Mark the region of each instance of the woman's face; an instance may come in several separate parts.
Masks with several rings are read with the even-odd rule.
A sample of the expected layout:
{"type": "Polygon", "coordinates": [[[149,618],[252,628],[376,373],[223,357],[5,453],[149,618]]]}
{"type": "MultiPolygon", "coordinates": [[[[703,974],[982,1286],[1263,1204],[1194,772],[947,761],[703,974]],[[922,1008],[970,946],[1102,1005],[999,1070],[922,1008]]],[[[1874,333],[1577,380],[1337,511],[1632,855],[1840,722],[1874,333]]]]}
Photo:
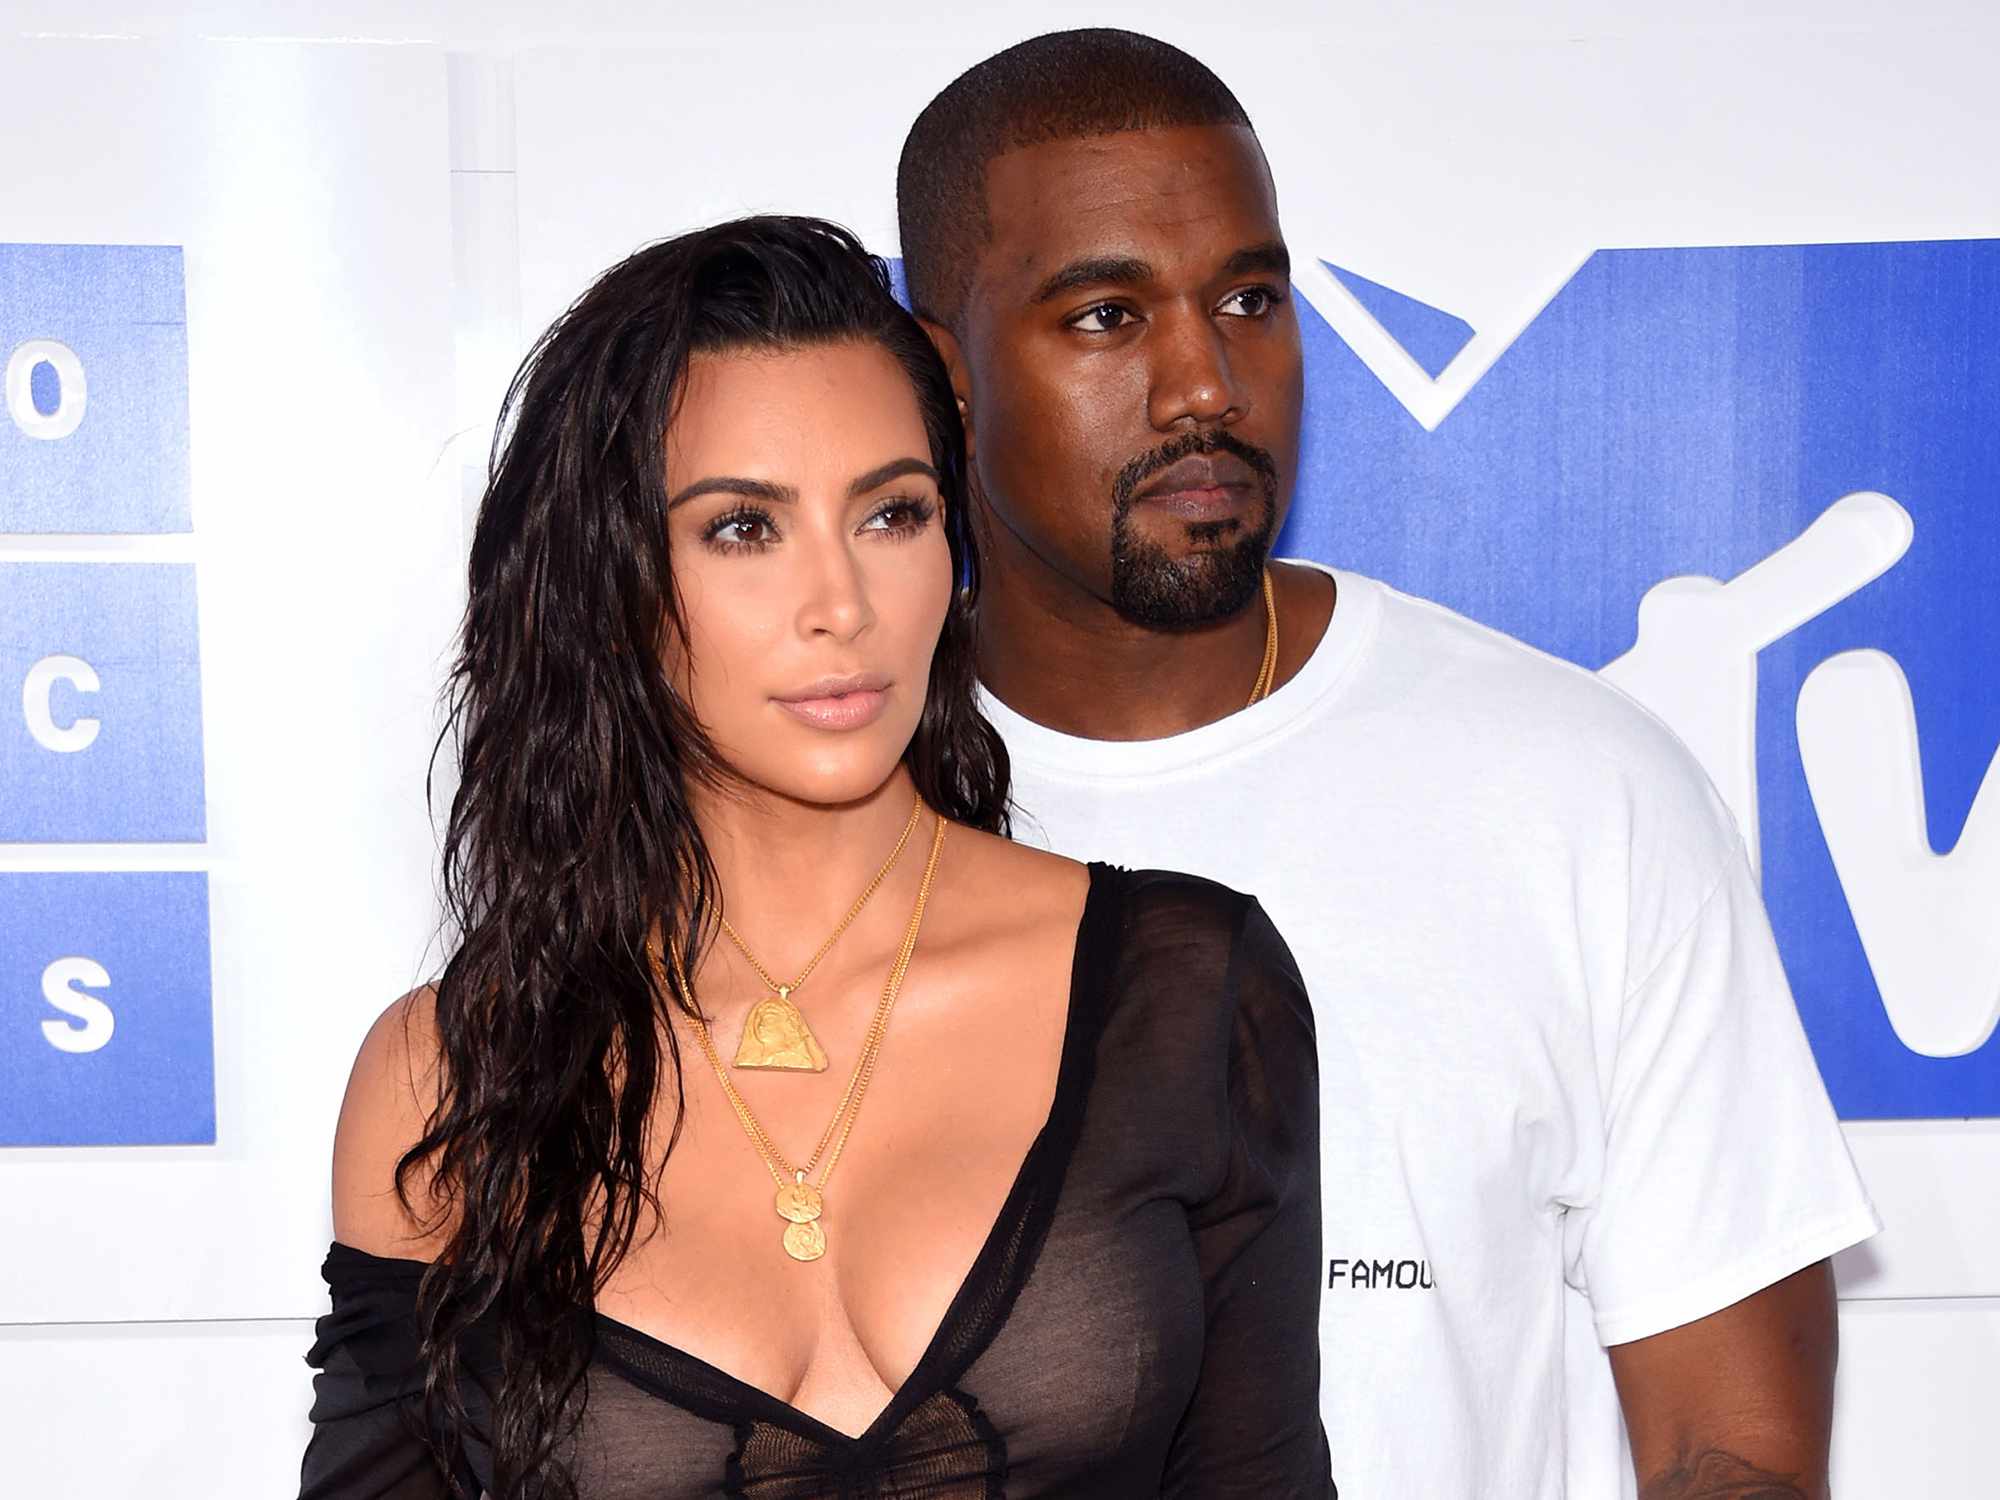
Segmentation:
{"type": "Polygon", "coordinates": [[[779,353],[753,352],[697,356],[689,365],[682,403],[666,440],[671,561],[687,630],[685,648],[669,639],[668,660],[675,682],[727,765],[748,782],[788,798],[823,805],[851,802],[878,790],[902,757],[923,712],[930,667],[951,599],[953,573],[929,444],[910,380],[891,354],[872,342],[852,342],[779,353]]]}

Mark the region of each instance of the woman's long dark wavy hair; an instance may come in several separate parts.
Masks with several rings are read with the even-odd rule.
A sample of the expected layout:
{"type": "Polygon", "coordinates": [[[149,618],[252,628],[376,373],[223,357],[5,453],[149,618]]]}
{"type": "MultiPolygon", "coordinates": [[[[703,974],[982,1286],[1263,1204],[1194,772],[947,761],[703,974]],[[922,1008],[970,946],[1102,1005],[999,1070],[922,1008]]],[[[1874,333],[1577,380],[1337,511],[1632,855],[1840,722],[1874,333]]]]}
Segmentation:
{"type": "Polygon", "coordinates": [[[933,659],[924,711],[903,759],[924,799],[945,818],[1004,832],[1008,772],[1004,747],[976,707],[971,622],[978,570],[966,503],[964,441],[947,372],[921,326],[893,300],[886,267],[841,227],[808,218],[756,217],[701,230],[646,248],[606,272],[540,340],[510,387],[469,558],[469,601],[448,697],[461,774],[443,847],[443,900],[459,942],[434,990],[441,1091],[422,1136],[398,1162],[396,1187],[413,1214],[448,1236],[419,1298],[431,1436],[441,1465],[462,1473],[470,1427],[461,1394],[469,1339],[498,1357],[498,1375],[479,1372],[493,1403],[489,1442],[498,1500],[571,1500],[568,1440],[582,1412],[596,1294],[633,1244],[681,1125],[682,1060],[647,947],[656,932],[691,960],[706,942],[717,907],[716,875],[690,807],[690,789],[731,779],[668,675],[662,644],[684,637],[670,568],[664,438],[692,355],[869,341],[886,349],[909,375],[928,434],[958,590],[933,659]],[[673,1125],[663,1142],[647,1126],[663,1088],[673,1097],[673,1125]]]}

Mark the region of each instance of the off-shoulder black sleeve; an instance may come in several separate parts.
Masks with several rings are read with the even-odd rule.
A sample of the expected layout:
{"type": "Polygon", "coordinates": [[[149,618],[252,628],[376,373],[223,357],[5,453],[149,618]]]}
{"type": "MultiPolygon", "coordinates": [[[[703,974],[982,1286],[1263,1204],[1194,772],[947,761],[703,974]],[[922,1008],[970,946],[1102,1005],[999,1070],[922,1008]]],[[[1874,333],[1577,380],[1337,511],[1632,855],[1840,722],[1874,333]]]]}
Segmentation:
{"type": "MultiPolygon", "coordinates": [[[[332,1308],[316,1325],[316,1341],[306,1358],[315,1369],[311,1438],[302,1463],[301,1500],[449,1500],[454,1489],[424,1440],[419,1418],[424,1380],[414,1306],[425,1266],[415,1261],[382,1259],[335,1243],[321,1272],[331,1290],[332,1308]]],[[[470,1474],[460,1476],[460,1494],[478,1495],[479,1487],[470,1474]]]]}
{"type": "Polygon", "coordinates": [[[1230,1011],[1227,1114],[1230,1136],[1219,1184],[1189,1215],[1205,1292],[1205,1344],[1196,1391],[1171,1448],[1162,1490],[1165,1500],[1214,1500],[1255,1496],[1262,1500],[1331,1500],[1335,1493],[1318,1403],[1320,1220],[1318,1077],[1315,1030],[1304,986],[1290,952],[1258,904],[1249,901],[1232,945],[1226,981],[1230,1011]]]}

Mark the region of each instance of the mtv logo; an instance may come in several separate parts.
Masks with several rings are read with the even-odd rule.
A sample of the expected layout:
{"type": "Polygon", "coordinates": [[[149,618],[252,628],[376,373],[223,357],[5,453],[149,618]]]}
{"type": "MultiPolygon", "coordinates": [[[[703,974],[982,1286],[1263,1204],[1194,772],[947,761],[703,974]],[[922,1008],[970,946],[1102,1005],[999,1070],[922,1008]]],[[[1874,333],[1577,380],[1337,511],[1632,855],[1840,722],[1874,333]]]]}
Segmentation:
{"type": "Polygon", "coordinates": [[[199,842],[205,838],[205,799],[194,569],[189,565],[32,563],[0,563],[0,842],[199,842]]]}
{"type": "Polygon", "coordinates": [[[4,361],[4,410],[0,410],[0,533],[165,533],[190,531],[187,349],[182,255],[178,247],[0,244],[0,361],[4,361]]]}
{"type": "Polygon", "coordinates": [[[1663,716],[1695,749],[1744,824],[1804,1022],[1835,1104],[1845,1118],[2000,1116],[2000,922],[2000,775],[1990,775],[2000,743],[2000,503],[2000,241],[1599,251],[1484,373],[1452,361],[1471,334],[1463,322],[1329,264],[1316,296],[1351,298],[1430,380],[1420,422],[1309,302],[1298,303],[1307,363],[1306,422],[1297,495],[1280,548],[1370,573],[1607,675],[1663,716]]]}
{"type": "Polygon", "coordinates": [[[0,1146],[213,1144],[215,1135],[207,877],[201,873],[0,873],[0,1146]]]}

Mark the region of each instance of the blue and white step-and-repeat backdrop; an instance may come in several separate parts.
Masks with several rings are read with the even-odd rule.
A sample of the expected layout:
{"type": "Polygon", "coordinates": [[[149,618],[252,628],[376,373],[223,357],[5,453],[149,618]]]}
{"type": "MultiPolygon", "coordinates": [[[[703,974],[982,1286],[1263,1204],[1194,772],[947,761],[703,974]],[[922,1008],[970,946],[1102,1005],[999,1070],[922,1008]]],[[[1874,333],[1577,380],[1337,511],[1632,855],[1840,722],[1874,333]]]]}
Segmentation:
{"type": "Polygon", "coordinates": [[[1186,44],[1228,77],[1260,124],[1293,253],[1310,377],[1302,480],[1285,547],[1383,577],[1603,673],[1664,716],[1700,756],[1747,831],[1813,1048],[1889,1230],[1841,1262],[1844,1350],[1835,1477],[1842,1494],[1976,1496],[1991,1488],[1990,1395],[2000,1377],[2000,929],[2000,675],[1999,113],[1989,76],[2000,16],[1957,0],[1627,4],[1595,0],[1352,0],[1215,20],[1191,5],[1020,5],[988,18],[897,4],[833,16],[784,0],[745,20],[589,1],[558,18],[521,0],[326,1],[309,29],[271,5],[134,5],[85,20],[72,0],[33,28],[94,37],[0,42],[0,98],[45,129],[0,160],[0,1375],[0,1403],[40,1440],[0,1446],[0,1492],[269,1494],[297,1469],[333,1113],[361,1031],[433,956],[433,838],[422,788],[442,656],[459,603],[464,517],[501,389],[528,341],[601,268],[647,239],[745,210],[819,211],[894,252],[893,165],[908,120],[962,66],[1034,31],[1098,20],[1137,26],[1186,44]],[[109,1442],[90,1413],[116,1408],[128,1425],[109,1442]],[[236,1448],[219,1483],[220,1411],[236,1448]]]}
{"type": "MultiPolygon", "coordinates": [[[[0,872],[0,951],[10,1019],[6,1091],[0,1094],[0,1145],[202,1144],[215,1141],[206,874],[198,871],[0,872]],[[45,1013],[33,1031],[21,1025],[39,1002],[45,1013]]],[[[202,842],[206,834],[195,572],[189,563],[0,561],[0,676],[20,687],[19,712],[0,720],[0,839],[24,844],[202,842]]],[[[0,533],[178,534],[190,531],[184,275],[178,247],[0,244],[0,351],[6,352],[6,418],[0,426],[0,533]]]]}
{"type": "MultiPolygon", "coordinates": [[[[439,671],[459,602],[460,502],[444,453],[454,431],[446,68],[438,48],[127,37],[0,40],[0,91],[13,132],[0,161],[0,1101],[0,1494],[273,1494],[296,1469],[305,1323],[321,1301],[330,1128],[360,1027],[421,972],[435,922],[424,779],[439,671]]],[[[131,33],[67,18],[39,30],[131,33]]]]}
{"type": "MultiPolygon", "coordinates": [[[[1301,309],[1310,387],[1300,506],[1284,538],[1290,549],[1370,572],[1608,675],[1661,713],[1701,755],[1762,854],[1765,896],[1816,1055],[1841,1117],[1852,1120],[2000,1115],[2000,776],[1983,795],[2000,732],[2000,239],[1620,251],[1594,253],[1432,432],[1419,424],[1310,303],[1301,309]]],[[[1460,319],[1329,264],[1331,286],[1435,378],[1476,332],[1460,319]]]]}

